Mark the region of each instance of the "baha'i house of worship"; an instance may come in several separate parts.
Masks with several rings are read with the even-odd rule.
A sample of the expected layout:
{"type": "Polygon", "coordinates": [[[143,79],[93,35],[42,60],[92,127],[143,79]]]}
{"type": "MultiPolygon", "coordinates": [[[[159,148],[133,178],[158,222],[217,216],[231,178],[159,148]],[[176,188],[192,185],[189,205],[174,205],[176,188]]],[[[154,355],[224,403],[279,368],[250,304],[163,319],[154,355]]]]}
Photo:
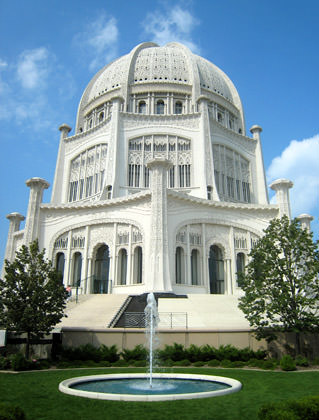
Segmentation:
{"type": "MultiPolygon", "coordinates": [[[[7,216],[10,222],[5,258],[12,261],[18,248],[38,238],[40,247],[46,249],[47,256],[62,274],[65,286],[70,285],[80,302],[69,309],[69,317],[61,322],[64,327],[108,328],[112,327],[132,298],[151,291],[159,293],[159,312],[187,314],[187,328],[207,328],[234,331],[250,328],[237,306],[241,290],[237,283],[237,273],[243,270],[250,250],[272,218],[290,214],[289,193],[293,183],[285,179],[276,180],[270,187],[276,191],[277,205],[269,204],[261,144],[261,126],[254,125],[247,136],[243,107],[237,90],[225,73],[209,61],[192,53],[187,47],[177,43],[170,43],[162,47],[152,43],[142,43],[127,54],[102,68],[88,84],[79,103],[74,134],[69,136],[71,128],[65,124],[60,126],[60,141],[50,203],[42,203],[43,190],[49,187],[47,180],[37,177],[26,180],[30,195],[26,218],[17,212],[7,216]],[[20,224],[25,218],[25,227],[21,229],[20,224]]],[[[312,216],[301,215],[302,224],[309,228],[312,216]]]]}

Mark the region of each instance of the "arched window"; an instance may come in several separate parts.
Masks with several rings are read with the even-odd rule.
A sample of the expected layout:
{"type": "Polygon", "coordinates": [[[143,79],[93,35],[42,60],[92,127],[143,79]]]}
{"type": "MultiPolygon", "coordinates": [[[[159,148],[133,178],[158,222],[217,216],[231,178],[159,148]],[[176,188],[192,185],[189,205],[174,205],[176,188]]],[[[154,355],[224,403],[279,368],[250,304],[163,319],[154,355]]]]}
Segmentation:
{"type": "Polygon", "coordinates": [[[208,262],[209,266],[210,291],[211,294],[224,294],[225,290],[224,279],[224,262],[222,252],[218,246],[214,245],[210,247],[209,260],[208,262]]]}
{"type": "Polygon", "coordinates": [[[118,284],[120,285],[124,285],[126,284],[127,268],[127,251],[123,248],[119,251],[118,258],[118,284]]]}
{"type": "Polygon", "coordinates": [[[65,260],[64,254],[65,253],[59,252],[56,257],[56,270],[60,273],[61,277],[61,283],[63,283],[64,272],[65,260]]]}
{"type": "Polygon", "coordinates": [[[159,114],[164,114],[164,101],[162,100],[158,100],[156,104],[156,113],[159,114]]]}
{"type": "Polygon", "coordinates": [[[237,283],[238,281],[238,274],[240,273],[244,273],[245,269],[245,254],[241,252],[237,254],[236,261],[236,265],[237,283]]]}
{"type": "Polygon", "coordinates": [[[100,112],[99,117],[99,122],[102,122],[104,118],[104,112],[100,112]]]}
{"type": "Polygon", "coordinates": [[[93,293],[108,293],[110,259],[109,254],[109,248],[107,245],[103,245],[98,248],[96,255],[94,267],[94,276],[93,289],[93,293]]]}
{"type": "Polygon", "coordinates": [[[135,284],[139,284],[142,283],[142,248],[139,246],[135,248],[134,253],[134,274],[133,281],[135,284]]]}
{"type": "Polygon", "coordinates": [[[194,285],[198,285],[199,283],[199,254],[198,250],[194,249],[193,249],[191,253],[191,284],[194,285]]]}
{"type": "Polygon", "coordinates": [[[80,286],[81,282],[81,278],[82,260],[82,256],[80,252],[76,252],[73,257],[73,271],[72,286],[80,286]]]}
{"type": "Polygon", "coordinates": [[[144,101],[140,101],[138,105],[138,113],[142,114],[146,114],[146,102],[144,101]]]}
{"type": "Polygon", "coordinates": [[[175,114],[182,114],[183,105],[182,102],[178,101],[175,104],[175,114]]]}
{"type": "Polygon", "coordinates": [[[180,284],[185,283],[185,270],[184,255],[184,251],[182,247],[178,247],[176,248],[175,261],[175,280],[177,284],[180,284]]]}

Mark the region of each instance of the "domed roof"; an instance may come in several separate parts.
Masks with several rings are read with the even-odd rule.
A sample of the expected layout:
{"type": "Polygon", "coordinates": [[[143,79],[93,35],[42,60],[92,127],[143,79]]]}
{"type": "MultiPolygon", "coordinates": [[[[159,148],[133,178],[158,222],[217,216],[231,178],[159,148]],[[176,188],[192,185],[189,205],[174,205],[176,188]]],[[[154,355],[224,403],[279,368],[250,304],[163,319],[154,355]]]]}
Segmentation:
{"type": "Polygon", "coordinates": [[[199,97],[207,92],[218,95],[234,105],[242,115],[242,106],[237,90],[225,73],[212,63],[205,59],[192,53],[187,47],[178,43],[170,43],[161,47],[154,43],[143,43],[134,48],[130,53],[119,58],[107,65],[95,75],[85,90],[80,103],[79,112],[89,112],[92,104],[105,95],[109,95],[114,90],[114,96],[121,96],[127,102],[129,89],[134,86],[149,84],[163,85],[168,84],[177,88],[186,84],[192,93],[192,102],[195,104],[199,97]]]}

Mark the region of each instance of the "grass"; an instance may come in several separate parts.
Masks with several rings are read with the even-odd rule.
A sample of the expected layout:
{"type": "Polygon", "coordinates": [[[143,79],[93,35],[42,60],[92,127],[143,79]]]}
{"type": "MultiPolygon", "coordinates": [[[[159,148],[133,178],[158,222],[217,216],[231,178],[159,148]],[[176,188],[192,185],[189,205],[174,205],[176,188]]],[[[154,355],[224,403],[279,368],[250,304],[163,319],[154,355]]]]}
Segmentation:
{"type": "MultiPolygon", "coordinates": [[[[0,393],[2,401],[19,405],[25,412],[28,420],[98,420],[113,419],[144,420],[164,419],[229,420],[256,420],[259,407],[265,403],[312,395],[319,395],[319,371],[297,372],[277,372],[225,369],[199,368],[165,369],[165,372],[181,372],[207,374],[231,377],[238,380],[243,384],[243,388],[240,392],[226,396],[203,399],[157,402],[122,402],[94,400],[66,395],[58,391],[58,385],[62,380],[77,376],[107,373],[114,373],[114,369],[100,369],[58,370],[31,372],[23,372],[16,374],[0,373],[0,393]]],[[[145,369],[122,369],[116,369],[116,372],[145,372],[145,369]]]]}

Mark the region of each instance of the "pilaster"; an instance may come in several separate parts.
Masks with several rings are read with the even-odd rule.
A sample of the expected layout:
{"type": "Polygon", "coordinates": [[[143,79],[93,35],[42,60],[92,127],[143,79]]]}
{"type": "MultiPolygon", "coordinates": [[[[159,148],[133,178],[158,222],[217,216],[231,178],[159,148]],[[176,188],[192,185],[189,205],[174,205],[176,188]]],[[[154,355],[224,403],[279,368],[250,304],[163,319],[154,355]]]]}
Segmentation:
{"type": "MultiPolygon", "coordinates": [[[[14,257],[14,233],[20,230],[20,225],[21,221],[25,220],[25,217],[19,213],[15,212],[14,212],[7,215],[6,218],[10,221],[8,233],[7,242],[5,252],[5,256],[4,258],[9,261],[12,261],[14,257]]],[[[3,266],[2,273],[2,277],[4,277],[4,268],[3,266]]]]}
{"type": "Polygon", "coordinates": [[[165,159],[154,159],[147,164],[151,171],[151,191],[152,195],[151,202],[151,240],[150,263],[150,278],[146,280],[146,286],[149,291],[171,291],[172,289],[169,266],[168,243],[167,210],[167,172],[171,165],[169,161],[165,159]]]}

